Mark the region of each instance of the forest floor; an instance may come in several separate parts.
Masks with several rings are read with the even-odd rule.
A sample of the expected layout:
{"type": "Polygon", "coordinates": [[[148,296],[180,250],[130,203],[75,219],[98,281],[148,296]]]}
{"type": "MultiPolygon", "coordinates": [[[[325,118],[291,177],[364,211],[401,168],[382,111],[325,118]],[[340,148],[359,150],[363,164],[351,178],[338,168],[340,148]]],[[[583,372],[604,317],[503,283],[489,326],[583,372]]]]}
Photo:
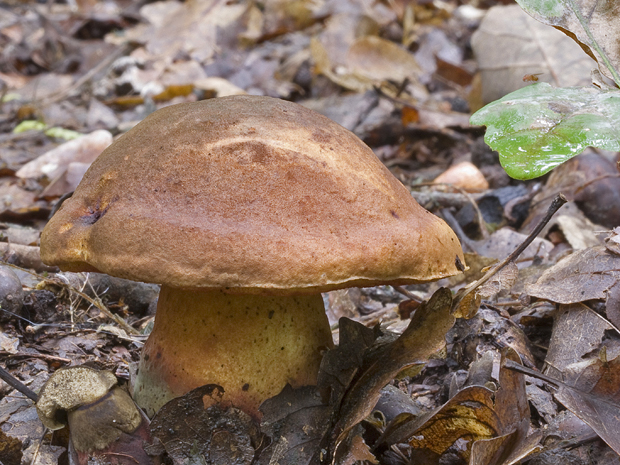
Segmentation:
{"type": "MultiPolygon", "coordinates": [[[[325,367],[348,381],[316,404],[316,391],[285,392],[268,401],[260,426],[227,410],[219,423],[201,416],[206,412],[198,406],[189,426],[172,437],[158,437],[163,450],[150,449],[177,463],[311,463],[452,464],[620,464],[620,228],[620,178],[618,154],[590,149],[542,178],[524,182],[507,177],[496,154],[483,142],[484,128],[468,125],[471,113],[490,101],[537,79],[559,85],[588,84],[592,62],[557,36],[549,37],[514,4],[507,1],[306,0],[253,2],[210,0],[148,2],[127,0],[47,2],[5,1],[0,6],[0,251],[5,265],[0,267],[0,364],[35,393],[58,368],[82,365],[113,372],[123,385],[132,385],[140,352],[153,323],[159,287],[93,273],[68,273],[40,262],[39,237],[60,198],[73,191],[91,162],[109,144],[155,110],[173,104],[238,94],[264,95],[294,101],[331,118],[363,140],[423,207],[444,219],[459,236],[469,269],[463,274],[431,284],[338,290],[323,295],[337,347],[325,367]],[[460,308],[440,288],[456,292],[482,277],[489,266],[508,257],[540,223],[555,196],[561,192],[568,200],[521,255],[504,265],[485,286],[474,288],[460,308]],[[445,331],[420,333],[422,315],[430,314],[445,331]],[[228,449],[216,446],[213,432],[229,425],[228,449]],[[422,354],[434,336],[442,341],[443,350],[431,357],[422,354]]],[[[39,420],[32,401],[0,381],[0,464],[68,464],[66,429],[50,433],[39,420]]],[[[178,415],[173,409],[161,414],[156,424],[173,425],[178,415]]]]}

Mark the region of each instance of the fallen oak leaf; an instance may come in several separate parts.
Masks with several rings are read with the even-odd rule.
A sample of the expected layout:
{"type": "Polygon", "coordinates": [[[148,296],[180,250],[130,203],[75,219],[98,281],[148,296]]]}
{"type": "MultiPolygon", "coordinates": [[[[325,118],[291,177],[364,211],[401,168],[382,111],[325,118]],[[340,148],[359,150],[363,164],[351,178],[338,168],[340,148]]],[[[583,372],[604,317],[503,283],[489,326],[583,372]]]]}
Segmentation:
{"type": "Polygon", "coordinates": [[[608,290],[620,280],[620,257],[604,247],[600,246],[586,249],[575,252],[544,272],[535,284],[529,286],[525,289],[531,296],[563,304],[571,304],[596,299],[606,299],[608,290]]]}
{"type": "Polygon", "coordinates": [[[378,442],[381,446],[404,443],[409,443],[414,449],[427,449],[438,455],[445,453],[454,443],[458,438],[466,438],[470,440],[489,439],[497,435],[499,420],[494,410],[494,391],[482,386],[468,386],[460,391],[445,404],[434,410],[417,418],[412,415],[404,414],[398,417],[387,427],[385,432],[378,442]]]}
{"type": "Polygon", "coordinates": [[[445,335],[455,322],[455,317],[450,314],[452,299],[451,291],[441,287],[431,298],[416,311],[408,327],[399,338],[383,347],[367,365],[344,395],[338,414],[338,419],[331,432],[329,450],[335,459],[339,447],[347,438],[351,429],[371,413],[379,398],[381,390],[388,383],[400,372],[415,365],[422,365],[445,345],[445,335]]]}
{"type": "Polygon", "coordinates": [[[520,364],[520,358],[512,348],[506,348],[502,353],[499,376],[499,387],[496,392],[481,385],[470,385],[461,390],[442,406],[427,414],[417,417],[406,414],[401,415],[391,422],[377,444],[381,447],[407,442],[417,450],[422,450],[424,454],[429,451],[439,456],[447,452],[460,439],[467,441],[466,447],[461,450],[462,459],[469,460],[471,465],[495,465],[513,463],[514,457],[522,457],[532,452],[540,441],[540,435],[527,436],[530,418],[528,401],[526,395],[524,377],[502,368],[507,360],[520,364]]]}

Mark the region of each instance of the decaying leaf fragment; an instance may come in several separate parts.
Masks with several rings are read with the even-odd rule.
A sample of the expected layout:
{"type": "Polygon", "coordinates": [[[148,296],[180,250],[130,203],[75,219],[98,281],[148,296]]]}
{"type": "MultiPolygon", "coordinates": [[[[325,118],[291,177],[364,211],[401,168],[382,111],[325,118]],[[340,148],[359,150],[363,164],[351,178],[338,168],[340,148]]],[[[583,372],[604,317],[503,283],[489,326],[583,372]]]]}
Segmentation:
{"type": "Polygon", "coordinates": [[[259,463],[264,464],[278,463],[282,465],[289,464],[309,464],[318,449],[320,443],[330,424],[331,407],[322,402],[316,386],[307,386],[297,389],[287,385],[281,393],[274,397],[265,401],[260,408],[263,415],[261,422],[261,431],[269,436],[272,440],[271,444],[261,452],[259,463]]]}
{"type": "Polygon", "coordinates": [[[220,403],[224,389],[212,384],[199,387],[182,396],[169,401],[158,411],[151,423],[151,434],[155,441],[148,449],[149,453],[156,454],[161,453],[165,450],[176,465],[187,463],[226,463],[242,465],[250,465],[254,459],[255,450],[260,440],[257,426],[249,415],[227,403],[220,403]]]}
{"type": "Polygon", "coordinates": [[[478,289],[477,293],[484,298],[488,298],[497,294],[502,290],[511,288],[517,280],[519,271],[516,264],[513,262],[509,262],[506,266],[501,269],[498,273],[478,289]]]}
{"type": "Polygon", "coordinates": [[[607,250],[620,256],[620,227],[616,227],[611,231],[609,235],[605,240],[605,246],[607,250]]]}

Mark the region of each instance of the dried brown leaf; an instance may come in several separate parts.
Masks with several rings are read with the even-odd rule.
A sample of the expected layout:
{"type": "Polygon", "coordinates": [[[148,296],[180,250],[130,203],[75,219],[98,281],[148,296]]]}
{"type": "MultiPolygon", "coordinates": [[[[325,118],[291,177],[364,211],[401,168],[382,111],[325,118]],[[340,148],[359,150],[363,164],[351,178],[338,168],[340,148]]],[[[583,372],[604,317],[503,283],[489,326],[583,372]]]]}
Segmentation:
{"type": "Polygon", "coordinates": [[[353,434],[347,441],[348,443],[346,448],[341,448],[346,450],[343,456],[337,458],[336,464],[340,465],[355,465],[360,463],[369,464],[377,464],[379,463],[374,455],[360,434],[353,434]]]}
{"type": "Polygon", "coordinates": [[[570,304],[595,299],[605,299],[608,291],[620,278],[620,257],[608,251],[603,247],[594,247],[574,253],[546,271],[535,284],[527,287],[527,292],[532,296],[564,304],[570,304]]]}
{"type": "Polygon", "coordinates": [[[398,422],[389,425],[381,441],[385,444],[395,444],[407,442],[415,449],[427,449],[439,455],[444,453],[460,438],[465,438],[470,440],[489,439],[499,434],[499,419],[494,410],[493,391],[481,386],[469,386],[460,391],[443,406],[421,417],[415,418],[411,416],[403,418],[397,418],[398,422]]]}
{"type": "Polygon", "coordinates": [[[584,392],[566,385],[561,385],[555,395],[556,399],[591,427],[616,453],[620,454],[620,437],[617,432],[620,431],[620,404],[616,402],[612,402],[599,395],[584,392]]]}
{"type": "Polygon", "coordinates": [[[415,365],[422,365],[435,353],[445,345],[445,334],[453,326],[455,319],[450,313],[452,298],[450,290],[441,287],[431,298],[416,311],[408,327],[398,339],[375,350],[373,355],[364,364],[364,370],[355,379],[347,391],[342,401],[337,421],[330,434],[330,444],[329,449],[335,457],[343,454],[343,450],[338,450],[341,445],[345,446],[352,429],[371,413],[381,394],[381,389],[400,372],[415,365]]]}
{"type": "Polygon", "coordinates": [[[208,463],[225,463],[233,465],[248,465],[252,463],[255,451],[254,445],[258,444],[258,430],[251,417],[238,409],[219,403],[224,389],[216,385],[207,385],[195,389],[183,396],[170,401],[161,408],[151,422],[151,436],[157,440],[150,452],[160,452],[162,446],[176,465],[204,461],[208,463]]]}
{"type": "Polygon", "coordinates": [[[277,463],[281,465],[306,464],[312,463],[313,458],[319,449],[319,445],[330,424],[331,407],[323,403],[316,387],[312,386],[307,386],[297,389],[287,385],[280,394],[263,402],[260,409],[263,414],[261,425],[261,431],[271,437],[272,443],[260,453],[259,464],[266,464],[277,463]]]}
{"type": "Polygon", "coordinates": [[[473,291],[468,294],[460,301],[458,305],[454,311],[454,317],[459,318],[470,319],[475,315],[481,303],[481,296],[477,292],[473,291]]]}
{"type": "Polygon", "coordinates": [[[575,40],[590,57],[598,62],[600,71],[608,77],[614,79],[606,65],[603,56],[596,50],[595,41],[616,70],[620,69],[620,55],[618,21],[620,17],[620,3],[613,1],[585,0],[573,0],[569,2],[553,2],[544,15],[537,12],[540,7],[540,2],[529,0],[520,0],[520,4],[524,10],[540,22],[553,26],[575,40]]]}

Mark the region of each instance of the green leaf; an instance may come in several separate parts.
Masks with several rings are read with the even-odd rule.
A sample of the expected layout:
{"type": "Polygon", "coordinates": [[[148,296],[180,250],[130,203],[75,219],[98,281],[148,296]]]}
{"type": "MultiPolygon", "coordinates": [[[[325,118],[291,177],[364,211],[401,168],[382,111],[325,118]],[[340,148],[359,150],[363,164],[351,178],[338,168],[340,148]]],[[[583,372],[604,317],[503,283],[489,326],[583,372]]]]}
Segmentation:
{"type": "Polygon", "coordinates": [[[77,138],[83,136],[81,133],[71,130],[60,127],[53,127],[46,130],[45,133],[48,137],[52,137],[54,138],[67,140],[72,140],[77,138]]]}
{"type": "Polygon", "coordinates": [[[46,129],[46,124],[40,121],[34,120],[24,120],[15,127],[12,132],[16,134],[22,133],[27,131],[36,130],[40,131],[46,129]]]}
{"type": "Polygon", "coordinates": [[[510,176],[517,179],[530,179],[543,175],[555,167],[582,152],[586,147],[591,146],[613,151],[620,151],[620,90],[602,90],[592,87],[555,88],[546,83],[537,83],[514,92],[484,107],[472,115],[470,124],[487,126],[485,141],[490,147],[499,152],[501,164],[510,176]]]}

